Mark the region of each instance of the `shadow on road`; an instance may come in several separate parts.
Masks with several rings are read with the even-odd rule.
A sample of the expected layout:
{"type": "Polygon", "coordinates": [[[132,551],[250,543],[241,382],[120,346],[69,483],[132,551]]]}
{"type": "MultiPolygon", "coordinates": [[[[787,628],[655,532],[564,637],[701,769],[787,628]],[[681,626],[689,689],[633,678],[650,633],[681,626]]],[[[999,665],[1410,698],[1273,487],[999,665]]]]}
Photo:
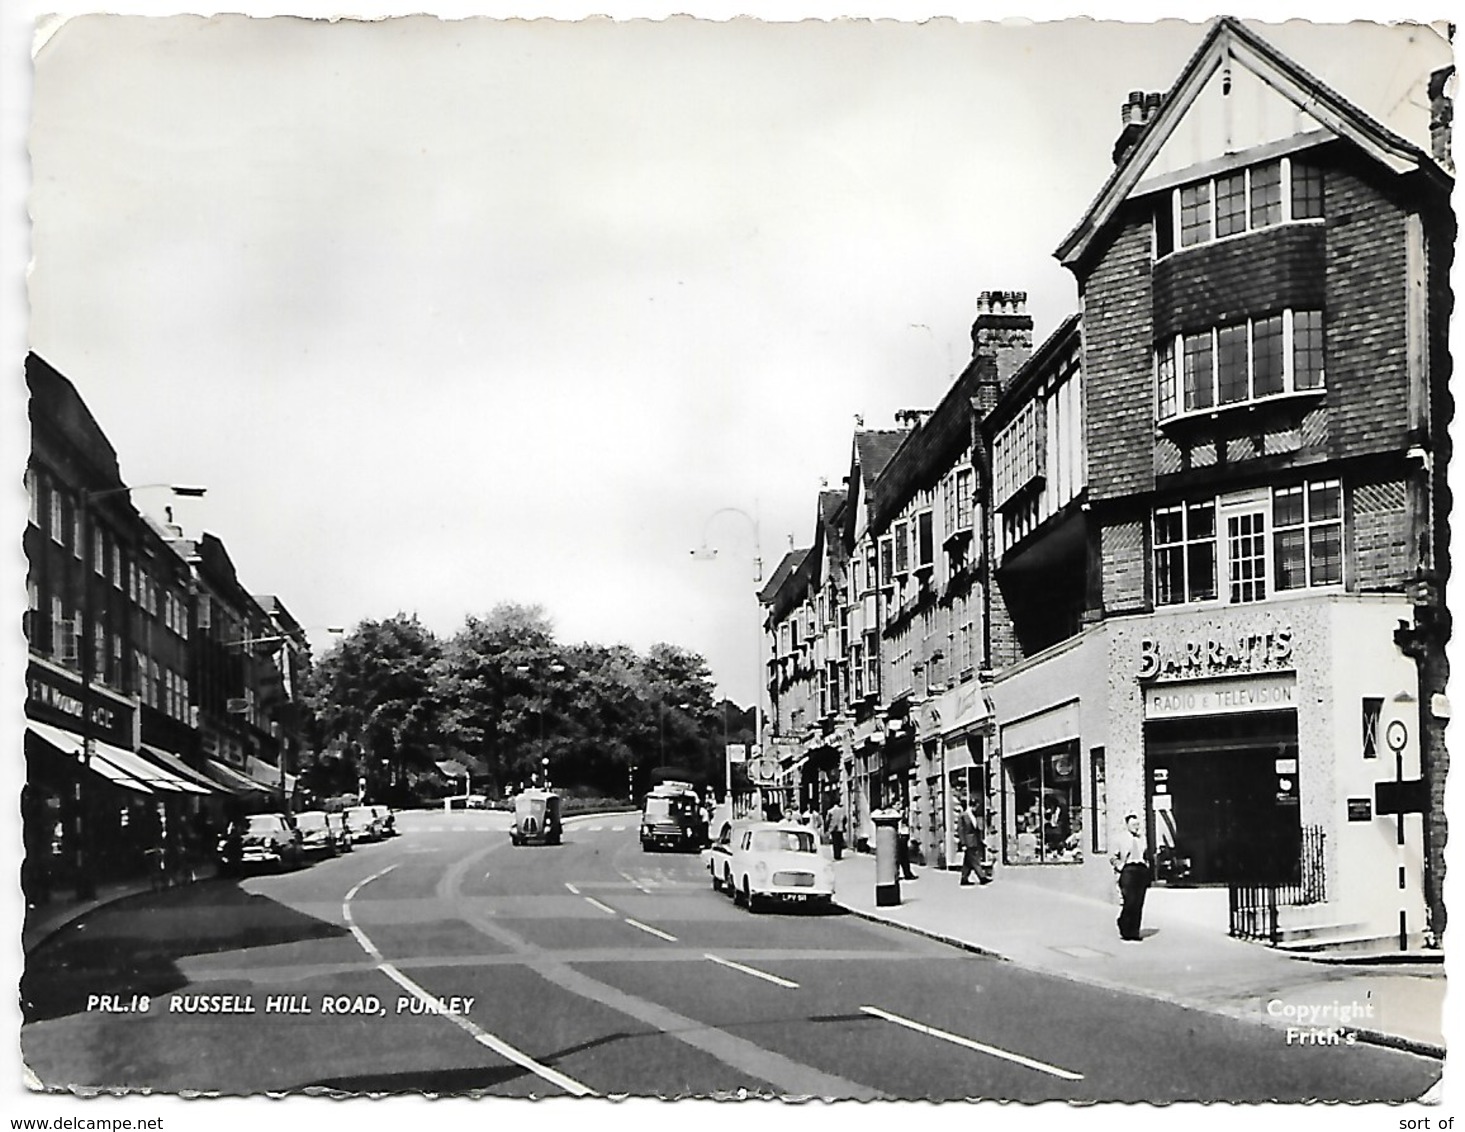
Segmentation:
{"type": "Polygon", "coordinates": [[[84,1011],[89,995],[161,995],[188,984],[176,963],[181,957],[345,936],[347,928],[300,913],[270,898],[242,891],[234,881],[216,880],[117,901],[76,920],[28,954],[20,983],[23,1022],[30,1023],[84,1011]]]}

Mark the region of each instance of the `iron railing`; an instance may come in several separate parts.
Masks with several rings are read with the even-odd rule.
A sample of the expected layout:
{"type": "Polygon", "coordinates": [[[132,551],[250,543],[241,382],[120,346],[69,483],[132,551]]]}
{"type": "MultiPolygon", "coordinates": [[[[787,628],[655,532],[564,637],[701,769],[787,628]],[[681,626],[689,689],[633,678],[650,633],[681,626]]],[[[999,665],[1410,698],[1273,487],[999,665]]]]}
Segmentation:
{"type": "Polygon", "coordinates": [[[1299,861],[1294,876],[1282,882],[1231,882],[1228,887],[1229,935],[1243,939],[1264,939],[1275,946],[1280,940],[1278,909],[1322,903],[1326,901],[1324,834],[1320,826],[1312,825],[1301,829],[1299,861]]]}

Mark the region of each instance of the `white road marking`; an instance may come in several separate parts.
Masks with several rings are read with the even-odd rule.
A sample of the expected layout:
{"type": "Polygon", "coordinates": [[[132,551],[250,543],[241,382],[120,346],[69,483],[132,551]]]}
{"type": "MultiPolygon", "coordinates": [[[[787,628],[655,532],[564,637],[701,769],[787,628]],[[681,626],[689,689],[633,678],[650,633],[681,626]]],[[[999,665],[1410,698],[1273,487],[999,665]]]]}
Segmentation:
{"type": "Polygon", "coordinates": [[[677,937],[628,917],[626,917],[625,922],[639,929],[671,942],[677,942],[677,937]]]}
{"type": "Polygon", "coordinates": [[[611,827],[611,832],[622,832],[627,828],[623,825],[616,825],[611,827]]]}
{"type": "Polygon", "coordinates": [[[363,887],[394,869],[397,865],[391,865],[356,884],[347,892],[342,905],[343,916],[353,935],[366,952],[375,959],[379,970],[437,1014],[467,1033],[477,1042],[501,1056],[575,1096],[595,1095],[589,1087],[536,1061],[482,1028],[465,1016],[442,1010],[437,999],[383,958],[382,954],[354,922],[349,902],[363,887]]]}
{"type": "Polygon", "coordinates": [[[621,870],[617,870],[621,876],[644,894],[650,894],[650,891],[642,881],[621,870]]]}
{"type": "Polygon", "coordinates": [[[790,989],[796,989],[800,987],[798,983],[733,961],[727,960],[710,953],[704,953],[704,958],[719,964],[765,980],[790,989]]]}
{"type": "Polygon", "coordinates": [[[618,914],[615,909],[599,901],[592,897],[586,896],[585,899],[592,905],[609,914],[616,915],[618,914]]]}
{"type": "Polygon", "coordinates": [[[935,1037],[1002,1059],[1007,1060],[1067,1080],[1083,1080],[1083,1075],[995,1047],[991,1046],[866,1005],[859,1008],[864,1012],[924,1034],[935,1037]]]}
{"type": "Polygon", "coordinates": [[[573,894],[580,895],[580,891],[573,883],[565,882],[565,887],[573,894]]]}

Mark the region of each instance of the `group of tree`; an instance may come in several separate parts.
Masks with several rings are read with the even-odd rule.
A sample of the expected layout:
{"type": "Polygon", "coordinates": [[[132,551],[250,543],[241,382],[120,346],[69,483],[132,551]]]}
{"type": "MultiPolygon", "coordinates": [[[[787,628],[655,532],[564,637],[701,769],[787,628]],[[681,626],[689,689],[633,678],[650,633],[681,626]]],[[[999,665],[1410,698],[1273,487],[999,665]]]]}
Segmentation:
{"type": "Polygon", "coordinates": [[[723,792],[726,743],[752,742],[752,713],[716,696],[708,667],[701,656],[670,644],[655,644],[643,655],[623,645],[560,644],[542,607],[503,604],[484,617],[469,616],[455,635],[441,640],[410,614],[360,623],[315,664],[307,693],[313,752],[302,765],[302,786],[317,796],[358,793],[400,805],[463,791],[465,778],[473,792],[499,797],[547,779],[557,790],[619,798],[640,796],[655,778],[676,775],[723,792]]]}

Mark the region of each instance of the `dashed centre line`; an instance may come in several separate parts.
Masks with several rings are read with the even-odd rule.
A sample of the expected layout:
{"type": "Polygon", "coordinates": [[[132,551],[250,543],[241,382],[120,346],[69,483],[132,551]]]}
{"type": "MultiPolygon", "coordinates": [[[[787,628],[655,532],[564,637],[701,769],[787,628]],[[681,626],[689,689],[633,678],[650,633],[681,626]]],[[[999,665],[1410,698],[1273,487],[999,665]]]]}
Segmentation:
{"type": "Polygon", "coordinates": [[[789,989],[796,989],[801,985],[796,982],[730,960],[724,959],[711,953],[704,953],[704,958],[719,964],[753,976],[789,989]]]}
{"type": "Polygon", "coordinates": [[[625,917],[625,922],[630,925],[667,941],[674,942],[678,941],[676,937],[654,927],[645,924],[629,917],[625,917]]]}
{"type": "Polygon", "coordinates": [[[579,895],[581,894],[579,889],[571,882],[565,882],[565,886],[572,894],[579,895]]]}
{"type": "Polygon", "coordinates": [[[1067,1080],[1083,1080],[1083,1075],[983,1043],[884,1011],[875,1007],[866,1005],[860,1007],[861,1011],[918,1032],[922,1033],[1048,1074],[1067,1080]]]}
{"type": "Polygon", "coordinates": [[[589,903],[607,914],[618,915],[618,912],[613,908],[592,897],[584,896],[583,898],[589,903]]]}

